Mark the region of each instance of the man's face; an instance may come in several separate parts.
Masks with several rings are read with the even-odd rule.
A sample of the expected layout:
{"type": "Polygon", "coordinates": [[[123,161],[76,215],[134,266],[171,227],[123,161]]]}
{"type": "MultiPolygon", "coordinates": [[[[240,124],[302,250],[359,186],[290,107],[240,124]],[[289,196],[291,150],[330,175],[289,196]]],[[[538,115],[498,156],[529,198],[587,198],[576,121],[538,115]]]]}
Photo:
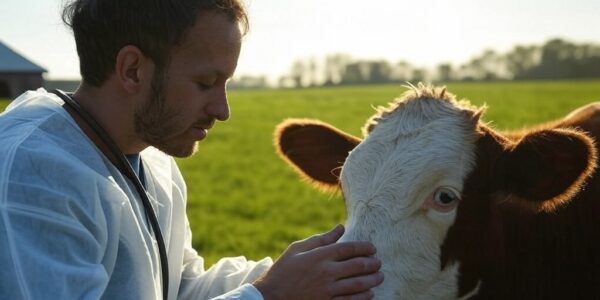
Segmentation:
{"type": "Polygon", "coordinates": [[[167,72],[155,71],[150,99],[135,111],[134,122],[136,133],[144,142],[170,155],[177,157],[188,157],[196,151],[197,142],[205,138],[208,130],[213,126],[215,120],[226,121],[229,117],[229,108],[225,89],[227,80],[232,76],[236,68],[241,46],[241,35],[239,27],[222,14],[210,12],[199,14],[195,25],[190,30],[184,42],[172,49],[167,72]]]}

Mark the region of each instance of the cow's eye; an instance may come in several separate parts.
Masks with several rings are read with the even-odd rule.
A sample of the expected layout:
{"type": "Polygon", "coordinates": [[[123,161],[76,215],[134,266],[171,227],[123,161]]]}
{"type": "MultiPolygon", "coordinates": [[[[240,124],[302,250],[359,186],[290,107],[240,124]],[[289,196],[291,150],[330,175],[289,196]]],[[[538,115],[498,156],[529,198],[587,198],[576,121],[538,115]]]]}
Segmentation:
{"type": "Polygon", "coordinates": [[[459,193],[455,190],[451,188],[447,187],[440,187],[435,191],[434,195],[434,199],[435,203],[441,206],[449,206],[460,200],[460,198],[459,193]]]}

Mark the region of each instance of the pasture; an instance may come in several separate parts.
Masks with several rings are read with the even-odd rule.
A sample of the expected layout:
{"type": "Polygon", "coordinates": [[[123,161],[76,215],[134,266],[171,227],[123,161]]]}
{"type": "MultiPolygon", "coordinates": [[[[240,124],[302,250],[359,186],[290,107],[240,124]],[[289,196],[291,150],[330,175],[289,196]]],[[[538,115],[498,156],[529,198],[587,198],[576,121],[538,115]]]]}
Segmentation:
{"type": "MultiPolygon", "coordinates": [[[[360,137],[360,128],[373,111],[372,106],[384,105],[402,93],[406,89],[399,85],[343,87],[283,90],[233,91],[229,94],[232,113],[230,121],[216,124],[205,141],[201,142],[199,153],[191,158],[177,160],[188,184],[188,214],[194,235],[193,244],[209,265],[215,262],[219,257],[244,255],[252,259],[279,255],[291,242],[328,229],[345,219],[345,210],[340,195],[315,191],[300,179],[275,153],[273,145],[273,128],[285,118],[317,118],[360,137]]],[[[486,103],[489,107],[483,119],[489,121],[498,129],[514,129],[560,117],[583,104],[600,100],[600,80],[584,81],[474,83],[452,83],[447,85],[449,91],[478,105],[486,103]]],[[[8,103],[0,100],[1,110],[8,103]]]]}

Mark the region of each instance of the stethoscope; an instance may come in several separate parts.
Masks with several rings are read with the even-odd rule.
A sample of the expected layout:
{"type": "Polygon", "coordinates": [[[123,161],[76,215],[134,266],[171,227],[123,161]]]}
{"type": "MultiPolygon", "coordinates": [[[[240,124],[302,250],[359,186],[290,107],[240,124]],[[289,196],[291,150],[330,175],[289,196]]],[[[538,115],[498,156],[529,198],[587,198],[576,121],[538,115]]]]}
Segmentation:
{"type": "Polygon", "coordinates": [[[157,241],[160,257],[163,287],[163,299],[166,300],[168,297],[168,287],[169,283],[168,264],[166,249],[164,241],[156,215],[150,203],[147,193],[138,176],[136,175],[124,154],[97,121],[85,110],[68,94],[57,89],[52,92],[58,96],[92,129],[110,151],[116,162],[111,161],[119,171],[133,183],[141,199],[146,214],[148,218],[157,241]]]}

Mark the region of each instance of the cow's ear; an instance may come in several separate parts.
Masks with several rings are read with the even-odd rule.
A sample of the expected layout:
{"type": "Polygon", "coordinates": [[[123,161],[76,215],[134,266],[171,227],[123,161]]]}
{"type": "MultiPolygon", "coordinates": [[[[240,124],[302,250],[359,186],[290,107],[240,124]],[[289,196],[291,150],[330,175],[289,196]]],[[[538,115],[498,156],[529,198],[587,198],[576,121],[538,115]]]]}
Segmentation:
{"type": "Polygon", "coordinates": [[[551,211],[568,201],[577,193],[596,167],[597,158],[593,140],[583,132],[571,129],[549,129],[534,132],[526,135],[517,142],[509,146],[500,163],[505,171],[505,186],[501,189],[508,192],[513,197],[507,197],[508,201],[516,201],[538,211],[551,211]]]}
{"type": "Polygon", "coordinates": [[[317,120],[301,119],[288,119],[277,126],[275,133],[275,144],[279,155],[292,166],[302,175],[314,184],[322,188],[337,188],[340,169],[347,157],[349,153],[361,140],[332,126],[317,120]]]}

